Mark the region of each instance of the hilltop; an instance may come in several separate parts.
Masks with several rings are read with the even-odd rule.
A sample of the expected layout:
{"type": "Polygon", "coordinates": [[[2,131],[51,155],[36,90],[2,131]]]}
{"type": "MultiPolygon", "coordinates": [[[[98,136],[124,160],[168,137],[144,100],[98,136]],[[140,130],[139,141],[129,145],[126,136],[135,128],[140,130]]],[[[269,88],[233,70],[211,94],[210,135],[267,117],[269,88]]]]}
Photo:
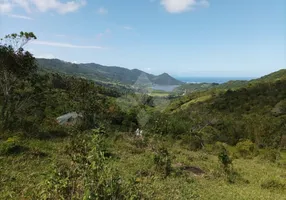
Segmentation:
{"type": "Polygon", "coordinates": [[[212,89],[217,90],[229,90],[227,89],[236,90],[245,87],[246,87],[260,83],[264,83],[269,82],[267,83],[274,82],[280,80],[285,80],[286,78],[286,69],[281,69],[281,70],[274,72],[256,79],[248,80],[231,80],[227,82],[221,84],[215,83],[190,83],[181,85],[177,88],[175,90],[176,93],[180,94],[184,92],[185,91],[187,91],[187,93],[190,93],[202,91],[207,91],[212,89]]]}
{"type": "Polygon", "coordinates": [[[137,69],[133,69],[131,70],[126,68],[114,66],[106,66],[94,63],[78,64],[67,62],[57,59],[37,59],[38,64],[40,68],[50,71],[54,71],[59,72],[70,75],[74,75],[96,81],[113,82],[132,85],[137,81],[141,74],[145,74],[152,84],[163,85],[180,85],[184,83],[178,80],[177,80],[166,73],[157,76],[137,69]]]}
{"type": "Polygon", "coordinates": [[[283,80],[286,79],[286,69],[282,69],[278,71],[277,71],[261,77],[261,78],[250,81],[252,82],[271,82],[279,80],[283,80]]]}

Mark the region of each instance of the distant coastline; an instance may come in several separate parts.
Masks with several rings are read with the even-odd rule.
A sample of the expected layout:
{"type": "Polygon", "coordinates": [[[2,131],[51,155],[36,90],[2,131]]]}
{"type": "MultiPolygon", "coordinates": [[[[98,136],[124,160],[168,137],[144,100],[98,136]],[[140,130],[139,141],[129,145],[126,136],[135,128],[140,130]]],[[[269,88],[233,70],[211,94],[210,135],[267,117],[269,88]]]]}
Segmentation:
{"type": "MultiPolygon", "coordinates": [[[[251,80],[256,78],[254,77],[179,77],[173,76],[174,78],[187,84],[188,83],[196,84],[205,83],[214,83],[221,84],[225,83],[229,81],[233,81],[242,80],[246,81],[251,80]]],[[[171,92],[176,88],[180,86],[178,85],[160,85],[154,84],[152,88],[154,90],[159,90],[167,92],[171,92]]]]}
{"type": "Polygon", "coordinates": [[[248,80],[255,79],[255,77],[182,77],[172,76],[175,78],[180,81],[187,83],[217,83],[221,84],[229,81],[236,80],[248,80]]]}

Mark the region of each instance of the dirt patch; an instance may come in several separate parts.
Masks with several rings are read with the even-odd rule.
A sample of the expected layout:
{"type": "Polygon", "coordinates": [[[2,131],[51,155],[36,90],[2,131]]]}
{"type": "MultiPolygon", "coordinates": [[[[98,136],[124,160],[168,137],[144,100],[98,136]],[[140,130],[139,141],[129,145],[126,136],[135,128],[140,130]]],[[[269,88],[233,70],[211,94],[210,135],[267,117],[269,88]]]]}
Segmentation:
{"type": "Polygon", "coordinates": [[[201,175],[206,173],[201,169],[199,167],[193,166],[188,166],[181,163],[177,163],[176,165],[175,163],[175,167],[176,167],[183,171],[186,171],[194,173],[196,175],[201,175]]]}
{"type": "Polygon", "coordinates": [[[203,170],[197,167],[193,166],[185,166],[181,167],[182,170],[189,171],[197,175],[201,175],[205,173],[203,170]]]}
{"type": "Polygon", "coordinates": [[[183,171],[186,171],[191,172],[196,175],[202,175],[206,173],[201,169],[199,167],[193,166],[189,166],[179,162],[180,163],[177,163],[173,166],[177,168],[178,168],[183,171]]]}

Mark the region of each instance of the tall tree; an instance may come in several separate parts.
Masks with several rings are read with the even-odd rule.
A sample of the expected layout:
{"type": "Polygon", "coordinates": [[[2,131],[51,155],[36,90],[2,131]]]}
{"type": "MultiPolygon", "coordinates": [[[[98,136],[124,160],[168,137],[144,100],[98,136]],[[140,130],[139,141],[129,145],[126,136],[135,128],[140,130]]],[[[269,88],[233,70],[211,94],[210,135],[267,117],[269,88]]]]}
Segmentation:
{"type": "Polygon", "coordinates": [[[0,108],[0,115],[1,129],[4,130],[7,126],[9,119],[15,110],[23,105],[23,100],[22,103],[19,103],[19,98],[17,104],[11,104],[15,99],[13,95],[17,89],[21,88],[24,84],[31,76],[36,71],[37,67],[35,61],[35,59],[31,53],[27,51],[25,51],[23,47],[31,40],[37,37],[31,32],[21,32],[18,34],[14,33],[6,36],[0,40],[0,101],[2,105],[0,108]]]}

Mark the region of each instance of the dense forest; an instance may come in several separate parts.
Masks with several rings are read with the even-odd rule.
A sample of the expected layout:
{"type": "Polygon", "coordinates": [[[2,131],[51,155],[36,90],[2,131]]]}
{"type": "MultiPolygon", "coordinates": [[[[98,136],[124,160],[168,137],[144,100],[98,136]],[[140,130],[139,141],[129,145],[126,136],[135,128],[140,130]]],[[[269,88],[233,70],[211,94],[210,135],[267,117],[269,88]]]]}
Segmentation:
{"type": "MultiPolygon", "coordinates": [[[[114,74],[110,72],[105,77],[101,66],[74,65],[55,60],[51,63],[46,60],[38,60],[29,52],[24,49],[26,44],[37,37],[32,33],[22,32],[18,34],[11,34],[1,39],[0,54],[0,199],[285,199],[286,193],[286,71],[282,70],[256,80],[248,81],[235,81],[224,84],[196,85],[182,85],[178,90],[193,89],[184,96],[173,96],[155,97],[148,94],[144,84],[139,91],[123,85],[134,83],[135,76],[140,77],[134,70],[125,73],[136,73],[131,79],[122,80],[124,70],[114,74]],[[57,119],[69,113],[77,113],[74,118],[70,118],[63,124],[57,119]],[[107,84],[112,74],[121,85],[107,84]],[[59,70],[53,69],[59,65],[63,67],[59,70]]],[[[164,84],[166,79],[181,85],[166,74],[156,77],[149,75],[153,83],[164,84]]]]}

